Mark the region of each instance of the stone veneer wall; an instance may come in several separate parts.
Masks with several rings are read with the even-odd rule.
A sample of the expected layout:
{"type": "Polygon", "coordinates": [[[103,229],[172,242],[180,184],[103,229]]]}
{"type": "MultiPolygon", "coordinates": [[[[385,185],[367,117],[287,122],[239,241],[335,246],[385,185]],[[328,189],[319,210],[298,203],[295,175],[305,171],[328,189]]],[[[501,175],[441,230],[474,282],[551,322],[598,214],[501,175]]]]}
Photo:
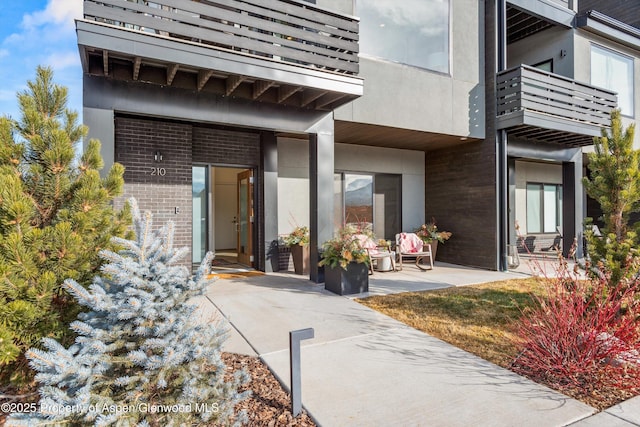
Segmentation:
{"type": "MultiPolygon", "coordinates": [[[[260,153],[259,134],[255,133],[200,127],[187,123],[173,122],[165,120],[122,116],[116,116],[115,121],[115,160],[125,167],[125,183],[124,196],[115,201],[117,207],[122,206],[124,200],[135,196],[141,209],[151,211],[154,216],[154,224],[161,226],[171,219],[175,224],[175,247],[192,247],[192,163],[198,163],[236,166],[241,165],[258,166],[260,153]],[[153,155],[157,152],[162,153],[162,161],[156,162],[153,155]],[[162,168],[164,174],[159,174],[157,168],[162,168]]],[[[191,267],[191,250],[183,263],[187,266],[191,267]]]]}

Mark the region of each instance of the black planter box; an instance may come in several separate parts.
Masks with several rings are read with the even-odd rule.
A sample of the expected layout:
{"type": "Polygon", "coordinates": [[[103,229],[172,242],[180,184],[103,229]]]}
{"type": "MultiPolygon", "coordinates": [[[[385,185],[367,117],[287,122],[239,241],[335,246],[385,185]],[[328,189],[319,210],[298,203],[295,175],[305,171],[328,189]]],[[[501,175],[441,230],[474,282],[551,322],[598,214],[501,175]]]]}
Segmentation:
{"type": "Polygon", "coordinates": [[[325,288],[330,291],[339,295],[347,295],[368,292],[369,280],[369,274],[368,266],[364,263],[349,263],[346,270],[338,266],[334,268],[326,266],[324,270],[325,288]]]}

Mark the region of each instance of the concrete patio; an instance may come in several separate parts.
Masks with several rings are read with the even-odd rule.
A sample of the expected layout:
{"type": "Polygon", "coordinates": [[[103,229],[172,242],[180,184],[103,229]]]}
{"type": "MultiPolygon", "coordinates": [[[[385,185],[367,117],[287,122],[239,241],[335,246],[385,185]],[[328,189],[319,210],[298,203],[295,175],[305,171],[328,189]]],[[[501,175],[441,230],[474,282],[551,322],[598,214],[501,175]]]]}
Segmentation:
{"type": "MultiPolygon", "coordinates": [[[[526,379],[361,305],[349,298],[331,294],[305,277],[286,273],[271,273],[264,276],[216,281],[200,302],[204,319],[225,318],[231,329],[230,339],[224,344],[227,351],[259,356],[285,385],[289,384],[288,331],[311,327],[315,329],[315,338],[302,342],[302,395],[304,407],[319,424],[326,426],[381,425],[478,426],[553,426],[638,425],[639,397],[593,417],[596,409],[526,379]]],[[[433,271],[423,272],[407,264],[402,272],[377,273],[370,277],[370,295],[376,295],[465,285],[526,276],[524,272],[494,272],[438,263],[433,271]]]]}

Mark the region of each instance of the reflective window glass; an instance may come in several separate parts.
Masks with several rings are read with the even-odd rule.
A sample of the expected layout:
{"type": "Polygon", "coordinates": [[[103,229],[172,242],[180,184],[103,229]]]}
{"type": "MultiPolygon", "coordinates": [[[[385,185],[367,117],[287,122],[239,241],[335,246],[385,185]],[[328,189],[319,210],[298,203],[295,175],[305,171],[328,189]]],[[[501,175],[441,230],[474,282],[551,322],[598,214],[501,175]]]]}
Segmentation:
{"type": "Polygon", "coordinates": [[[591,45],[591,84],[608,89],[612,90],[617,92],[618,100],[618,105],[623,115],[630,116],[634,116],[634,111],[633,96],[634,92],[633,75],[633,59],[610,50],[595,45],[591,45]]]}
{"type": "Polygon", "coordinates": [[[445,73],[449,73],[449,46],[450,0],[357,0],[356,4],[357,14],[360,18],[360,48],[362,56],[370,56],[445,73]]]}

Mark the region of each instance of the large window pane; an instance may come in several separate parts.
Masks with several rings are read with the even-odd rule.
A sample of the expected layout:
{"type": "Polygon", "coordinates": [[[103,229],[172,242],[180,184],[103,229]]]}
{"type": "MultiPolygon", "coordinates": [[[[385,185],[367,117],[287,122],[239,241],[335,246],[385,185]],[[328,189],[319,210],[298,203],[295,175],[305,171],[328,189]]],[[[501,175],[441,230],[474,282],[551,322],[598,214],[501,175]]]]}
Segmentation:
{"type": "Polygon", "coordinates": [[[401,223],[402,219],[401,206],[402,176],[398,174],[362,174],[334,173],[334,223],[336,228],[349,224],[366,227],[373,232],[379,238],[384,238],[388,240],[395,240],[395,234],[401,232],[401,223]]]}
{"type": "Polygon", "coordinates": [[[562,186],[558,184],[527,183],[526,189],[527,225],[527,233],[554,233],[558,231],[557,227],[562,226],[562,186]]]}
{"type": "Polygon", "coordinates": [[[345,222],[365,226],[370,228],[373,224],[373,177],[369,175],[351,174],[344,174],[345,195],[344,199],[345,209],[345,222]]]}
{"type": "Polygon", "coordinates": [[[200,263],[206,254],[207,248],[207,193],[208,189],[207,166],[192,166],[192,225],[192,263],[200,263]]]}
{"type": "Polygon", "coordinates": [[[563,224],[562,219],[563,208],[562,203],[562,186],[558,184],[557,188],[556,197],[557,197],[556,201],[557,205],[557,218],[556,223],[558,224],[556,225],[560,227],[560,232],[562,235],[562,228],[563,224]]]}
{"type": "Polygon", "coordinates": [[[542,231],[541,216],[541,205],[540,184],[527,184],[527,197],[526,201],[527,209],[527,233],[538,233],[542,231]]]}
{"type": "Polygon", "coordinates": [[[357,0],[356,4],[357,14],[361,19],[360,24],[360,48],[362,54],[444,73],[449,73],[449,28],[450,0],[357,0]]]}
{"type": "Polygon", "coordinates": [[[556,225],[557,217],[557,202],[556,185],[544,185],[544,193],[543,206],[544,210],[543,215],[544,232],[546,233],[555,232],[557,224],[556,225]]]}
{"type": "Polygon", "coordinates": [[[633,77],[633,59],[610,50],[602,48],[593,44],[591,47],[591,84],[615,91],[618,93],[618,106],[623,114],[629,116],[634,116],[634,111],[633,96],[634,92],[633,77]]]}

